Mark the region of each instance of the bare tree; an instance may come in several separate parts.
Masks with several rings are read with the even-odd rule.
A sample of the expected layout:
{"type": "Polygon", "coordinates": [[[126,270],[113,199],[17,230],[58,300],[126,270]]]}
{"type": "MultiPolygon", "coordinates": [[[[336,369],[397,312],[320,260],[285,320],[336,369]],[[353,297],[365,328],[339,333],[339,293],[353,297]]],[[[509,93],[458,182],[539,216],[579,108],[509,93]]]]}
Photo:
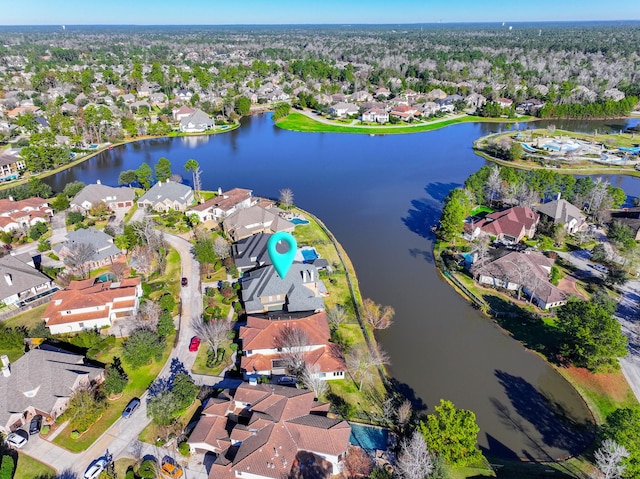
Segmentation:
{"type": "Polygon", "coordinates": [[[626,468],[624,464],[622,463],[623,459],[629,457],[629,452],[624,446],[617,444],[613,439],[606,439],[598,450],[594,454],[598,470],[597,478],[610,479],[618,479],[622,477],[626,468]]]}
{"type": "Polygon", "coordinates": [[[286,324],[280,331],[275,338],[275,346],[282,351],[282,355],[285,366],[290,373],[299,376],[302,374],[305,366],[304,354],[310,345],[308,336],[304,330],[294,325],[286,324]]]}
{"type": "Polygon", "coordinates": [[[372,300],[367,298],[363,302],[363,315],[366,322],[376,329],[386,329],[391,326],[395,312],[394,308],[390,306],[383,306],[376,303],[372,300]]]}
{"type": "Polygon", "coordinates": [[[499,199],[502,188],[502,180],[500,177],[500,169],[497,165],[493,165],[485,183],[485,189],[487,197],[491,206],[495,200],[499,199]]]}
{"type": "Polygon", "coordinates": [[[146,277],[152,272],[153,268],[153,251],[149,247],[145,246],[136,246],[131,254],[132,265],[133,263],[137,272],[142,273],[146,277]]]}
{"type": "Polygon", "coordinates": [[[472,242],[476,249],[477,256],[477,260],[478,264],[482,264],[488,255],[489,251],[490,238],[486,235],[482,235],[477,238],[472,242]]]}
{"type": "Polygon", "coordinates": [[[285,206],[286,209],[289,209],[293,204],[294,195],[292,190],[289,188],[285,188],[279,191],[280,195],[279,200],[281,204],[285,206]]]}
{"type": "Polygon", "coordinates": [[[220,260],[224,260],[230,256],[230,247],[228,241],[221,237],[215,239],[213,247],[215,253],[220,260]]]}
{"type": "Polygon", "coordinates": [[[427,448],[426,441],[419,431],[415,430],[409,440],[404,440],[401,445],[401,448],[397,463],[400,477],[404,479],[423,479],[433,472],[433,460],[431,455],[427,448]]]}
{"type": "Polygon", "coordinates": [[[302,372],[301,378],[305,386],[309,389],[313,390],[317,399],[325,394],[328,390],[328,385],[326,381],[320,377],[320,367],[317,365],[312,366],[306,363],[302,372]]]}
{"type": "Polygon", "coordinates": [[[413,412],[411,401],[406,398],[398,408],[396,413],[397,423],[401,431],[406,427],[411,419],[413,412]]]}
{"type": "Polygon", "coordinates": [[[388,355],[378,347],[369,348],[365,345],[361,345],[352,349],[346,358],[347,368],[354,379],[358,384],[358,388],[360,391],[365,383],[370,383],[375,376],[378,368],[384,365],[390,364],[390,360],[388,355]]]}
{"type": "Polygon", "coordinates": [[[121,281],[124,277],[126,273],[128,268],[126,264],[122,262],[116,262],[111,265],[110,270],[114,275],[116,277],[117,281],[121,281]]]}
{"type": "Polygon", "coordinates": [[[192,319],[192,326],[197,335],[205,342],[207,343],[213,351],[215,361],[218,361],[218,350],[223,342],[227,340],[232,329],[232,323],[225,319],[213,319],[207,322],[205,322],[201,317],[192,319]]]}
{"type": "Polygon", "coordinates": [[[374,466],[374,462],[362,448],[355,446],[349,446],[344,462],[344,466],[349,478],[362,477],[368,477],[374,466]]]}
{"type": "Polygon", "coordinates": [[[155,302],[151,300],[146,300],[141,306],[139,310],[138,317],[142,325],[154,331],[157,331],[158,322],[161,312],[162,312],[160,306],[155,302]]]}
{"type": "Polygon", "coordinates": [[[326,309],[326,314],[329,324],[334,328],[336,328],[346,321],[348,317],[347,313],[344,307],[340,304],[336,304],[333,308],[326,309]]]}
{"type": "Polygon", "coordinates": [[[75,243],[68,248],[68,253],[64,258],[64,263],[74,271],[78,273],[82,278],[86,277],[90,270],[90,262],[95,256],[95,250],[91,244],[87,243],[75,243]]]}

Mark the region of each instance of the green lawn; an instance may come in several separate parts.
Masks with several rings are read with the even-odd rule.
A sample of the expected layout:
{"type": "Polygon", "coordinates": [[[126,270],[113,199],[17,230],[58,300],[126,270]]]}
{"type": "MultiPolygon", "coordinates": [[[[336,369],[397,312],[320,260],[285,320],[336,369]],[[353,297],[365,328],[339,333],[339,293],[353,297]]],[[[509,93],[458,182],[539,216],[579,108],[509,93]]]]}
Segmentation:
{"type": "MultiPolygon", "coordinates": [[[[84,451],[121,416],[122,410],[133,397],[140,397],[156,378],[169,356],[173,343],[175,334],[167,337],[165,351],[160,361],[154,361],[149,365],[134,370],[123,360],[123,366],[129,378],[129,382],[121,398],[113,401],[108,401],[108,408],[94,425],[77,439],[71,439],[72,428],[68,426],[55,438],[53,442],[73,452],[84,451]]],[[[114,356],[123,357],[122,339],[118,339],[113,347],[98,356],[98,360],[106,364],[110,363],[114,356]]],[[[59,418],[59,423],[65,420],[64,415],[59,418]]]]}
{"type": "Polygon", "coordinates": [[[23,453],[19,452],[17,466],[13,479],[33,479],[34,477],[45,476],[52,476],[55,474],[55,470],[35,459],[23,453]]]}
{"type": "Polygon", "coordinates": [[[219,376],[224,369],[233,365],[231,358],[234,351],[231,348],[232,341],[230,338],[222,347],[223,351],[219,351],[219,358],[221,353],[223,356],[219,363],[212,368],[208,368],[206,365],[207,360],[208,344],[201,344],[197,354],[196,360],[192,369],[193,373],[198,374],[215,376],[219,376]]]}
{"type": "Polygon", "coordinates": [[[42,315],[47,307],[47,304],[45,304],[35,308],[3,321],[3,324],[8,327],[23,326],[30,329],[42,322],[42,315]]]}
{"type": "MultiPolygon", "coordinates": [[[[158,426],[152,422],[144,428],[139,435],[139,440],[150,444],[155,444],[158,437],[163,437],[165,434],[162,427],[158,426]]],[[[197,398],[177,420],[179,427],[175,426],[177,430],[183,430],[189,423],[202,404],[197,398]]]]}
{"type": "Polygon", "coordinates": [[[321,132],[344,133],[371,134],[400,134],[415,133],[434,130],[454,124],[469,122],[506,122],[527,121],[533,119],[530,117],[524,117],[516,119],[508,119],[504,118],[496,119],[489,119],[470,115],[457,118],[444,119],[431,121],[427,123],[421,123],[410,126],[386,126],[375,127],[349,126],[337,124],[328,124],[319,122],[304,115],[299,113],[292,113],[285,118],[277,122],[277,126],[283,129],[304,132],[321,132]]]}

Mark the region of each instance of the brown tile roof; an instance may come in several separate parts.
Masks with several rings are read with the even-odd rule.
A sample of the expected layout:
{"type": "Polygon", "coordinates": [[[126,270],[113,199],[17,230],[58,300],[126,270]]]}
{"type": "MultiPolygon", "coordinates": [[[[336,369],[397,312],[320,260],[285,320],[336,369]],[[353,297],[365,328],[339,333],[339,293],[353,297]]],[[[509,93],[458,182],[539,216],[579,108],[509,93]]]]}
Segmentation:
{"type": "Polygon", "coordinates": [[[233,188],[200,204],[194,206],[190,208],[191,210],[202,211],[212,207],[217,207],[224,211],[228,211],[246,199],[251,197],[252,193],[252,190],[237,188],[233,188]]]}
{"type": "Polygon", "coordinates": [[[272,349],[276,349],[276,340],[284,329],[289,328],[299,328],[305,332],[309,340],[309,345],[319,345],[329,343],[330,333],[327,317],[325,312],[320,312],[310,316],[298,319],[278,320],[269,320],[251,316],[247,317],[247,325],[240,328],[240,339],[242,339],[242,350],[272,349]]]}
{"type": "Polygon", "coordinates": [[[475,224],[474,226],[489,234],[497,236],[505,234],[518,239],[522,233],[523,229],[528,230],[539,221],[539,215],[530,208],[526,207],[514,207],[492,213],[488,215],[483,219],[475,224]]]}

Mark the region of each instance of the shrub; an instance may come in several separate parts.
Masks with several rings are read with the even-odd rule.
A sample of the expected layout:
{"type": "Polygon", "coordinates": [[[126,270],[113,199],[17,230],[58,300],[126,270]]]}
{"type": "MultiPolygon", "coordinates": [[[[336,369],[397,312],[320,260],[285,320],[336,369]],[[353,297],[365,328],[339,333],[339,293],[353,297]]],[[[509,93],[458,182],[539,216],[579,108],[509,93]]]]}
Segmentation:
{"type": "Polygon", "coordinates": [[[48,425],[43,425],[41,429],[41,434],[43,435],[47,435],[50,431],[50,426],[48,425]]]}
{"type": "Polygon", "coordinates": [[[74,225],[80,223],[84,220],[84,216],[80,212],[74,211],[70,211],[72,212],[68,212],[66,218],[66,222],[67,226],[74,225]]]}
{"type": "Polygon", "coordinates": [[[70,435],[71,439],[78,439],[80,436],[80,432],[76,430],[73,430],[70,435]]]}
{"type": "Polygon", "coordinates": [[[7,454],[0,457],[1,464],[0,469],[0,479],[12,479],[15,467],[15,463],[13,459],[10,455],[7,454]]]}
{"type": "Polygon", "coordinates": [[[158,470],[157,463],[152,459],[145,459],[141,464],[138,471],[138,476],[143,479],[152,479],[156,478],[158,474],[157,475],[158,470]]]}
{"type": "Polygon", "coordinates": [[[178,446],[178,452],[182,455],[186,457],[190,456],[190,449],[189,444],[185,441],[186,442],[181,442],[178,446]]]}

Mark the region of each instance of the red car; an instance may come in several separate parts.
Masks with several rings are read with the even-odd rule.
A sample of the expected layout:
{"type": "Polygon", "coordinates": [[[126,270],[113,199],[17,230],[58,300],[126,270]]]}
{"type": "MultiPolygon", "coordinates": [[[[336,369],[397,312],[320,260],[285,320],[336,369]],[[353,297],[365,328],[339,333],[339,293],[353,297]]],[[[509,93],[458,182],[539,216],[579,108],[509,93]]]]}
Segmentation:
{"type": "Polygon", "coordinates": [[[201,341],[198,336],[194,336],[191,340],[190,342],[189,349],[190,352],[194,352],[198,351],[201,341]]]}

